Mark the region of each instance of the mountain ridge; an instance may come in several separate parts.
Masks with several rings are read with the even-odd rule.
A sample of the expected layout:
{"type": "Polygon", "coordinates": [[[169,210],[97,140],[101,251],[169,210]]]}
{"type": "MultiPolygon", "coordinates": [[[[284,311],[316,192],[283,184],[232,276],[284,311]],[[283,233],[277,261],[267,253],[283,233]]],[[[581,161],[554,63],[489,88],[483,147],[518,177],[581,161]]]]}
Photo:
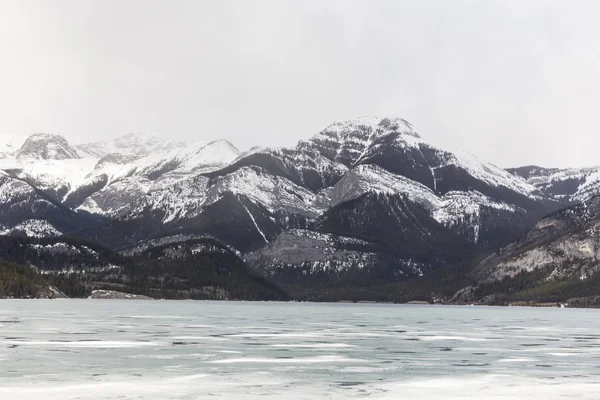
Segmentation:
{"type": "Polygon", "coordinates": [[[180,242],[209,236],[235,249],[248,265],[297,293],[303,293],[308,284],[327,292],[344,286],[366,291],[368,285],[397,285],[443,271],[460,270],[472,260],[506,246],[528,232],[543,217],[584,197],[600,193],[600,182],[596,188],[594,170],[589,170],[576,189],[551,185],[555,176],[572,176],[562,170],[527,167],[505,170],[468,153],[446,149],[427,141],[404,119],[369,116],[333,123],[295,146],[276,148],[255,148],[242,153],[225,139],[199,144],[129,135],[114,141],[72,146],[63,138],[44,136],[27,139],[21,149],[1,157],[0,166],[6,178],[0,181],[0,233],[44,237],[70,235],[122,251],[147,245],[148,251],[177,237],[180,242]],[[32,204],[54,204],[41,213],[27,213],[32,204]],[[66,225],[54,216],[59,209],[74,222],[66,225]],[[311,245],[324,250],[317,255],[311,245]],[[21,197],[10,196],[18,188],[21,197]],[[18,219],[11,209],[21,210],[18,219]]]}

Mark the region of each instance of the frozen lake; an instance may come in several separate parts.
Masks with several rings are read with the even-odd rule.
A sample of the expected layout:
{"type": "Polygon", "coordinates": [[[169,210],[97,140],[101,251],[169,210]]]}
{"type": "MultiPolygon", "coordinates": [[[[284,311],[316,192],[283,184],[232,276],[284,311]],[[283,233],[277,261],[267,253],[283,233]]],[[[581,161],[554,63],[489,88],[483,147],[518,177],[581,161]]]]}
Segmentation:
{"type": "Polygon", "coordinates": [[[381,399],[597,399],[600,392],[600,310],[384,305],[160,301],[76,300],[1,300],[0,305],[0,399],[36,399],[195,399],[214,398],[335,399],[358,398],[381,399]]]}

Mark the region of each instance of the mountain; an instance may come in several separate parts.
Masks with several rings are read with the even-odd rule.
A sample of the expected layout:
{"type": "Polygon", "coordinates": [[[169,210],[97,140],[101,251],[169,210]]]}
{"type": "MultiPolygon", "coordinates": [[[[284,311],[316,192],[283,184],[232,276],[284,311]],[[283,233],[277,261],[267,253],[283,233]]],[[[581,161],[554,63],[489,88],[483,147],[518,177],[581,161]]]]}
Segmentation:
{"type": "Polygon", "coordinates": [[[13,177],[5,173],[0,173],[0,229],[2,234],[21,235],[36,237],[48,237],[57,236],[63,233],[96,225],[101,222],[101,218],[87,214],[78,213],[54,200],[42,191],[34,187],[27,181],[13,177]]]}
{"type": "Polygon", "coordinates": [[[93,170],[88,173],[84,180],[73,186],[63,199],[65,204],[75,209],[110,216],[119,216],[131,211],[137,204],[138,200],[145,201],[144,196],[152,196],[156,193],[165,194],[181,181],[194,179],[198,175],[222,167],[239,156],[239,151],[227,141],[215,141],[207,144],[189,144],[184,148],[162,152],[139,158],[127,155],[113,154],[105,156],[98,161],[93,170]]]}
{"type": "Polygon", "coordinates": [[[515,276],[522,272],[530,272],[536,270],[548,269],[548,278],[561,278],[576,275],[582,277],[592,275],[597,271],[600,248],[600,197],[597,196],[585,202],[571,206],[551,214],[538,221],[535,225],[516,241],[500,249],[494,254],[484,260],[478,265],[477,274],[480,278],[497,280],[515,276]]]}
{"type": "MultiPolygon", "coordinates": [[[[350,291],[379,291],[382,285],[405,285],[412,281],[463,270],[474,260],[512,242],[530,229],[539,219],[576,200],[575,194],[558,195],[538,181],[561,172],[530,167],[507,171],[467,153],[438,146],[424,138],[404,119],[369,116],[332,124],[309,139],[285,148],[254,148],[242,154],[228,141],[219,140],[208,143],[188,143],[131,135],[112,141],[73,146],[59,136],[31,137],[19,149],[0,160],[0,191],[7,201],[0,200],[0,233],[44,237],[64,234],[95,243],[134,258],[142,250],[151,261],[135,261],[163,277],[177,262],[156,263],[167,256],[152,251],[208,238],[225,244],[246,266],[281,285],[297,299],[344,299],[350,291]]],[[[596,190],[589,185],[589,195],[596,190]]]]}
{"type": "Polygon", "coordinates": [[[476,254],[474,245],[433,219],[426,209],[401,194],[368,193],[330,208],[315,221],[311,230],[290,230],[281,234],[272,242],[247,256],[246,261],[282,285],[291,293],[308,300],[317,300],[320,293],[314,289],[321,288],[323,292],[339,286],[341,281],[347,286],[362,287],[403,281],[429,273],[435,269],[460,262],[476,254]]]}
{"type": "Polygon", "coordinates": [[[55,160],[76,159],[81,158],[77,152],[62,136],[50,134],[40,133],[31,136],[27,138],[22,146],[16,153],[16,159],[28,159],[55,160]]]}
{"type": "Polygon", "coordinates": [[[554,207],[545,203],[535,187],[499,168],[463,153],[452,153],[424,141],[405,120],[368,117],[356,120],[333,124],[311,139],[300,143],[293,149],[258,150],[245,154],[225,169],[211,173],[210,178],[229,175],[250,166],[261,169],[269,175],[284,178],[294,184],[307,189],[316,195],[316,201],[308,203],[321,211],[345,201],[349,201],[366,193],[380,191],[407,195],[427,209],[434,219],[472,241],[491,247],[523,229],[554,207]],[[503,220],[515,218],[503,227],[503,220]],[[497,230],[504,230],[499,236],[497,230]]]}
{"type": "MultiPolygon", "coordinates": [[[[123,178],[104,178],[102,172],[92,175],[83,187],[95,194],[85,193],[84,202],[71,202],[72,196],[79,197],[79,189],[71,192],[67,204],[78,209],[119,217],[112,224],[90,234],[89,238],[112,246],[119,243],[126,248],[138,241],[185,232],[191,234],[200,231],[226,241],[245,253],[261,247],[289,229],[313,229],[311,224],[328,209],[366,194],[380,192],[405,195],[426,209],[430,217],[467,240],[486,248],[505,243],[520,233],[554,205],[544,203],[535,187],[501,169],[467,154],[456,155],[425,142],[405,120],[367,117],[359,120],[333,124],[308,141],[303,141],[293,148],[267,149],[254,149],[237,157],[230,157],[227,166],[190,174],[188,169],[178,170],[177,164],[158,163],[156,168],[135,168],[123,178]],[[169,165],[168,171],[151,183],[149,174],[160,171],[162,165],[169,165]],[[228,212],[237,218],[227,219],[222,212],[228,212]],[[175,174],[182,179],[164,179],[175,174]],[[131,198],[140,200],[132,207],[131,198]],[[119,204],[124,198],[127,206],[119,204]],[[145,185],[141,190],[138,182],[145,185]]],[[[116,171],[130,170],[119,166],[116,171]]]]}
{"type": "Polygon", "coordinates": [[[217,141],[209,143],[188,143],[185,147],[178,142],[170,141],[163,143],[155,137],[144,141],[138,136],[127,136],[115,140],[115,150],[121,145],[124,153],[112,153],[101,157],[97,156],[89,157],[90,153],[84,153],[87,157],[80,157],[77,151],[63,138],[57,135],[32,135],[15,153],[0,160],[0,169],[10,176],[28,183],[33,187],[43,192],[54,201],[60,203],[69,208],[105,216],[114,216],[122,214],[134,207],[134,203],[141,197],[152,191],[167,187],[179,180],[222,167],[239,155],[239,151],[227,141],[217,141]],[[128,154],[139,145],[137,155],[128,154]]]}
{"type": "Polygon", "coordinates": [[[565,205],[585,201],[600,193],[600,167],[576,168],[565,169],[553,168],[543,168],[535,166],[528,166],[508,169],[508,171],[527,180],[527,182],[534,186],[542,193],[548,197],[553,198],[565,205]]]}

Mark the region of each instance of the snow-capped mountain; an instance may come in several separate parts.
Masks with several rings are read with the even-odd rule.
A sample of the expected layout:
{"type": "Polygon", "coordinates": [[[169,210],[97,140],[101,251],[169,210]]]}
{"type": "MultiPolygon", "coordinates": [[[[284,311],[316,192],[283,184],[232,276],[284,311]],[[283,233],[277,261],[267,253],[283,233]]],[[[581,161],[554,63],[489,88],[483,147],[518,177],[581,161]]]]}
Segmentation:
{"type": "Polygon", "coordinates": [[[42,133],[29,136],[24,143],[16,153],[16,159],[56,160],[75,159],[81,158],[75,149],[69,145],[66,139],[59,135],[42,133]]]}
{"type": "Polygon", "coordinates": [[[446,176],[457,172],[472,180],[476,180],[495,188],[502,187],[527,197],[535,197],[536,188],[521,179],[517,179],[505,170],[480,160],[470,154],[456,150],[449,151],[436,146],[423,139],[408,122],[402,119],[392,119],[369,116],[352,121],[334,123],[311,139],[298,145],[299,149],[314,149],[327,158],[340,163],[349,168],[363,164],[372,164],[377,165],[394,174],[401,175],[430,187],[434,192],[443,194],[451,190],[460,189],[460,183],[448,180],[446,176]]]}
{"type": "Polygon", "coordinates": [[[543,168],[535,166],[522,167],[509,169],[508,171],[527,180],[527,182],[536,187],[540,192],[565,204],[564,205],[585,201],[600,193],[600,167],[572,168],[568,169],[550,168],[543,168]]]}
{"type": "MultiPolygon", "coordinates": [[[[501,225],[501,220],[513,215],[520,215],[517,230],[522,229],[549,210],[540,200],[542,196],[536,187],[500,168],[479,160],[470,154],[447,151],[427,142],[416,133],[408,122],[401,119],[391,119],[372,117],[365,117],[358,120],[332,124],[310,140],[300,142],[295,148],[279,149],[258,149],[243,155],[226,168],[206,175],[212,179],[227,176],[250,166],[261,169],[265,174],[286,179],[297,186],[305,188],[316,195],[314,202],[300,192],[296,194],[319,213],[342,202],[348,201],[370,192],[381,192],[407,195],[411,200],[420,204],[441,224],[455,230],[475,242],[491,245],[506,238],[493,240],[494,232],[484,225],[491,213],[497,221],[490,225],[501,225]],[[531,220],[521,217],[530,214],[531,220]]],[[[263,207],[274,208],[267,202],[262,202],[263,207]]],[[[510,226],[499,230],[511,231],[510,226]]]]}
{"type": "MultiPolygon", "coordinates": [[[[408,279],[447,266],[463,262],[481,251],[495,249],[518,237],[540,218],[560,207],[563,200],[537,181],[560,171],[507,171],[465,152],[442,148],[420,136],[406,120],[371,116],[332,124],[309,139],[287,148],[255,148],[242,154],[230,143],[223,140],[197,144],[130,135],[112,141],[73,146],[58,135],[33,135],[21,147],[0,159],[4,180],[0,181],[0,232],[36,236],[70,234],[125,252],[143,244],[168,243],[170,238],[214,237],[240,252],[251,265],[286,284],[302,285],[322,279],[331,283],[350,280],[355,284],[380,284],[408,279]],[[39,202],[51,204],[44,213],[26,211],[39,202]],[[58,222],[53,206],[67,215],[68,224],[58,222]],[[10,212],[19,209],[18,218],[10,212]]],[[[580,184],[579,192],[595,193],[595,186],[580,184]]],[[[594,183],[592,171],[587,176],[594,183]]]]}
{"type": "Polygon", "coordinates": [[[111,154],[100,159],[91,172],[65,195],[64,202],[75,209],[108,216],[123,215],[137,206],[139,202],[146,203],[146,196],[152,197],[155,192],[170,192],[179,182],[194,178],[200,174],[221,168],[239,156],[239,152],[230,142],[220,140],[204,144],[189,144],[183,148],[166,151],[139,158],[134,156],[111,154]]]}
{"type": "Polygon", "coordinates": [[[51,237],[75,230],[95,225],[100,222],[98,218],[80,214],[65,206],[55,201],[50,197],[24,180],[13,177],[5,173],[0,173],[0,228],[1,234],[8,234],[25,235],[33,237],[51,237]]]}
{"type": "MultiPolygon", "coordinates": [[[[208,143],[189,143],[185,146],[175,145],[176,141],[166,141],[162,147],[157,139],[148,140],[145,152],[152,144],[153,153],[146,156],[114,153],[99,157],[87,153],[83,156],[60,135],[36,134],[26,139],[21,147],[2,155],[0,159],[0,190],[2,194],[0,202],[0,232],[6,234],[25,234],[29,236],[55,236],[89,226],[89,213],[97,221],[127,213],[140,202],[152,191],[173,187],[177,181],[220,168],[239,156],[239,152],[227,141],[219,141],[208,143]]],[[[130,143],[132,147],[123,146],[126,153],[139,142],[139,138],[130,135],[118,140],[114,143],[130,143]]]]}
{"type": "Polygon", "coordinates": [[[227,141],[217,141],[209,143],[187,143],[184,147],[179,141],[167,140],[163,143],[154,137],[144,141],[139,135],[130,135],[116,139],[111,143],[96,147],[96,152],[77,150],[59,135],[37,134],[26,139],[20,148],[0,159],[0,168],[11,176],[29,183],[33,187],[42,191],[55,201],[71,208],[105,216],[116,215],[132,208],[135,203],[149,192],[163,186],[168,187],[181,179],[223,167],[239,156],[239,151],[227,141]],[[100,156],[99,147],[118,152],[100,156]]]}
{"type": "MultiPolygon", "coordinates": [[[[539,218],[558,207],[558,202],[546,196],[524,179],[466,153],[446,150],[426,141],[405,120],[367,117],[331,125],[310,139],[289,148],[256,148],[242,154],[225,152],[229,144],[217,142],[210,145],[210,154],[230,154],[207,168],[190,167],[186,161],[195,157],[131,158],[102,159],[85,184],[71,191],[65,198],[70,207],[111,218],[111,222],[99,228],[80,232],[83,236],[122,251],[139,243],[161,242],[161,238],[210,236],[225,242],[244,254],[248,262],[266,274],[296,284],[307,284],[317,278],[328,280],[335,276],[343,280],[360,275],[362,281],[371,283],[407,279],[469,258],[480,249],[494,249],[521,234],[539,218]],[[356,238],[361,243],[326,245],[319,259],[313,252],[306,252],[306,260],[297,250],[291,260],[278,257],[290,249],[306,249],[306,243],[320,243],[322,235],[332,238],[356,238]],[[331,252],[347,256],[361,265],[360,272],[346,262],[334,262],[327,258],[331,252]]],[[[205,160],[190,165],[210,165],[205,160]]]]}

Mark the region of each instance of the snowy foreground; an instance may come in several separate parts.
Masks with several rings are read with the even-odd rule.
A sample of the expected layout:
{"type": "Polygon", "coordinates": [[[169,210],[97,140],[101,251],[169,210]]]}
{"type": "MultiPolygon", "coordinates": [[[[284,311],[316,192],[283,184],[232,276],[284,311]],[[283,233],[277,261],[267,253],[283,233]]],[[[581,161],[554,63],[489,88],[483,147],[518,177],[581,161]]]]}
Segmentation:
{"type": "Polygon", "coordinates": [[[319,398],[420,399],[597,399],[600,392],[600,321],[593,310],[409,306],[379,305],[204,302],[155,302],[108,300],[88,301],[29,301],[7,300],[0,303],[0,399],[136,399],[267,398],[314,399],[319,398]]]}

